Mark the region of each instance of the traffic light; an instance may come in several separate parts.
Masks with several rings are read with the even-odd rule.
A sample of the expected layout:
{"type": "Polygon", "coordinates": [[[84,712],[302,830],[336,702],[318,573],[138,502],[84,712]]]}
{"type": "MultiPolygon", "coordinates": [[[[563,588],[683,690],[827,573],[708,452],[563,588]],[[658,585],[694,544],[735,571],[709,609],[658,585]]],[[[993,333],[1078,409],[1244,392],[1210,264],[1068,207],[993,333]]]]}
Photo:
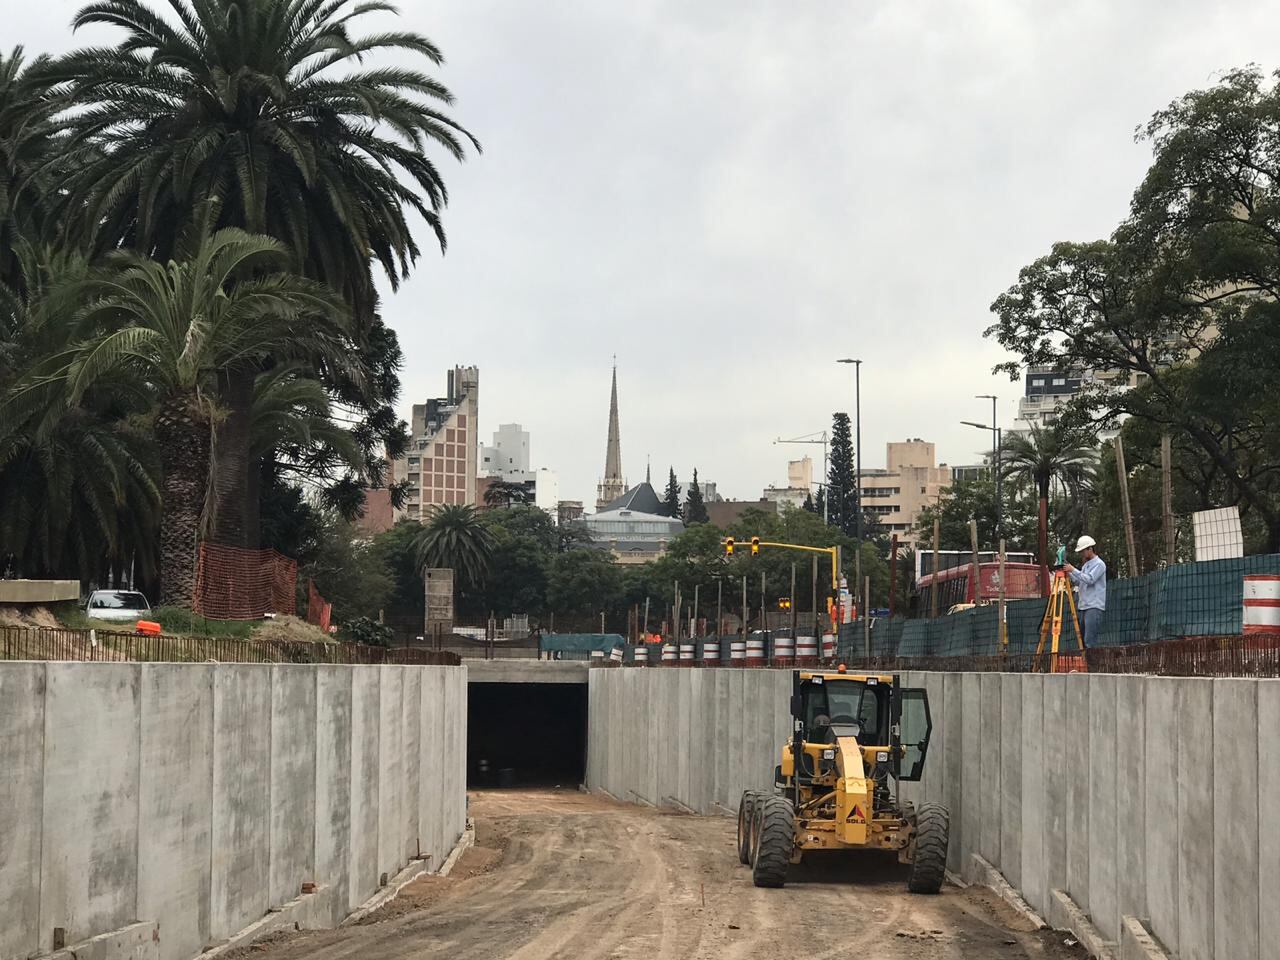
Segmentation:
{"type": "Polygon", "coordinates": [[[752,556],[756,556],[759,554],[760,546],[760,537],[751,537],[751,552],[752,556]]]}
{"type": "Polygon", "coordinates": [[[781,597],[778,601],[778,608],[783,611],[790,611],[792,604],[791,598],[787,597],[781,597]]]}
{"type": "Polygon", "coordinates": [[[729,537],[724,541],[725,549],[725,553],[726,557],[731,557],[734,555],[735,541],[733,537],[729,537]]]}

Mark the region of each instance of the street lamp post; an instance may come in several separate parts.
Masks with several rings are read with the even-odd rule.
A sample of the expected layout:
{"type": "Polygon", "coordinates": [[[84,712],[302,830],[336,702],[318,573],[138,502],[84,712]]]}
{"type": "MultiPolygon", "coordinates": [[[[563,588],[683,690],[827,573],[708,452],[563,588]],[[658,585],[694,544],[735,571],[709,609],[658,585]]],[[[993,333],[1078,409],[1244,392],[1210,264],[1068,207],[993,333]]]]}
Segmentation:
{"type": "MultiPolygon", "coordinates": [[[[998,470],[999,461],[997,458],[996,505],[996,522],[995,541],[997,548],[1001,540],[1002,512],[1001,487],[998,470]]],[[[997,427],[991,427],[987,425],[970,421],[961,421],[962,424],[986,431],[991,430],[995,436],[996,446],[996,456],[999,457],[999,450],[1002,443],[1002,430],[997,427]]]]}
{"type": "Polygon", "coordinates": [[[862,362],[860,359],[844,358],[836,361],[845,364],[853,364],[855,368],[855,515],[855,540],[860,545],[862,540],[861,485],[861,455],[860,432],[860,367],[862,362]]]}
{"type": "Polygon", "coordinates": [[[991,427],[995,446],[993,452],[993,467],[995,475],[996,505],[996,539],[997,545],[1003,536],[1003,516],[1001,455],[1002,437],[997,420],[997,397],[993,395],[976,395],[976,399],[990,399],[992,403],[992,423],[991,427]]]}

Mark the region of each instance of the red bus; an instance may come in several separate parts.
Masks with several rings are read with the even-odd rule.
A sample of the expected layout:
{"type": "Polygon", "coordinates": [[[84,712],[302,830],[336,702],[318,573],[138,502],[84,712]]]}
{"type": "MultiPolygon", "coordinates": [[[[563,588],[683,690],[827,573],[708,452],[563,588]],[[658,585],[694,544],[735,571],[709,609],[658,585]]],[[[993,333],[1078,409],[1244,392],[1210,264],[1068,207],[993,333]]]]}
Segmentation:
{"type": "MultiPolygon", "coordinates": [[[[935,590],[939,592],[937,608],[942,615],[958,604],[972,604],[976,600],[972,555],[953,551],[939,552],[939,570],[935,573],[920,568],[932,565],[932,552],[924,549],[917,552],[917,587],[920,615],[927,615],[933,608],[933,595],[935,590]]],[[[1042,574],[1031,553],[1008,553],[1005,565],[1005,597],[1010,600],[1042,597],[1042,574]]],[[[992,553],[980,553],[978,568],[982,600],[993,600],[998,597],[1000,588],[1000,564],[992,553]]]]}

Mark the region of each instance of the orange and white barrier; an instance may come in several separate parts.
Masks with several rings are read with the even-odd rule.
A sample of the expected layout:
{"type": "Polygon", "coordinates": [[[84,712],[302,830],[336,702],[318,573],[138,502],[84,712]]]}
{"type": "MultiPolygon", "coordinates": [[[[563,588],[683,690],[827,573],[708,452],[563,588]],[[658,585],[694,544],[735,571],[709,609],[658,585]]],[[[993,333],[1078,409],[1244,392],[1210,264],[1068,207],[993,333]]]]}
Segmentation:
{"type": "Polygon", "coordinates": [[[766,642],[764,634],[760,632],[752,633],[746,640],[745,653],[745,665],[749,667],[758,667],[766,665],[766,642]]]}
{"type": "Polygon", "coordinates": [[[798,665],[815,665],[818,661],[818,638],[809,636],[802,636],[797,638],[795,651],[798,665]]]}
{"type": "Polygon", "coordinates": [[[1271,633],[1280,633],[1280,575],[1245,575],[1243,583],[1243,634],[1271,633]]]}
{"type": "Polygon", "coordinates": [[[829,660],[835,659],[837,647],[836,638],[834,634],[824,634],[821,639],[822,659],[829,660]]]}
{"type": "Polygon", "coordinates": [[[648,644],[642,643],[635,647],[633,661],[636,666],[644,666],[648,664],[648,659],[649,653],[648,644]]]}
{"type": "Polygon", "coordinates": [[[664,666],[672,666],[676,664],[678,657],[678,651],[675,643],[669,642],[662,645],[661,656],[661,661],[664,666]]]}
{"type": "Polygon", "coordinates": [[[789,666],[794,663],[796,652],[796,642],[794,637],[788,636],[775,636],[773,640],[773,658],[776,664],[782,666],[789,666]]]}
{"type": "Polygon", "coordinates": [[[729,666],[740,667],[745,665],[746,657],[746,641],[742,639],[733,639],[730,643],[730,655],[729,666]]]}
{"type": "Polygon", "coordinates": [[[702,661],[705,666],[720,666],[721,662],[721,648],[719,638],[704,640],[702,646],[702,661]]]}
{"type": "Polygon", "coordinates": [[[694,666],[696,650],[696,646],[693,641],[679,643],[678,652],[678,657],[681,666],[689,667],[694,666]]]}

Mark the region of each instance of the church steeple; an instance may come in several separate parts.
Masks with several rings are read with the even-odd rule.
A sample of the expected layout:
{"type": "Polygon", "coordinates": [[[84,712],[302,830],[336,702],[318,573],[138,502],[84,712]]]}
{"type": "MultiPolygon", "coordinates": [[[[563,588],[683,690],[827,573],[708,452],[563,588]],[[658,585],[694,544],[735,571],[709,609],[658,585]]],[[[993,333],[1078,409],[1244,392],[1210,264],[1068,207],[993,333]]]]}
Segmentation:
{"type": "Polygon", "coordinates": [[[618,408],[616,355],[613,364],[606,459],[604,476],[598,487],[597,511],[626,493],[626,485],[622,475],[620,451],[620,434],[618,408]]]}

